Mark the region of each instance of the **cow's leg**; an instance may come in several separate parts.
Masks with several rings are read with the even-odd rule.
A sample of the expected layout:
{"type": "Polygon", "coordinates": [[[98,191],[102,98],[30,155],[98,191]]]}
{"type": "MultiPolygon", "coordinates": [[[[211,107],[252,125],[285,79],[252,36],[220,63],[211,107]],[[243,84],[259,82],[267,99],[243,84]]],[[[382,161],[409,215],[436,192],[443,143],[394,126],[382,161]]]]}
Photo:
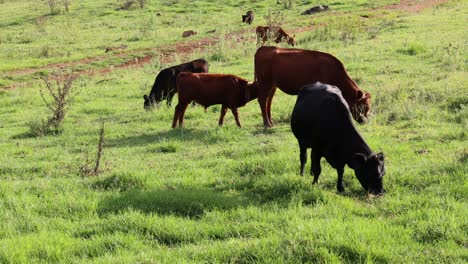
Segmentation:
{"type": "Polygon", "coordinates": [[[239,119],[238,113],[238,109],[236,108],[231,108],[231,110],[235,118],[236,123],[238,127],[242,128],[242,126],[239,119]]]}
{"type": "Polygon", "coordinates": [[[269,99],[267,101],[267,113],[268,121],[270,126],[274,126],[273,122],[272,121],[271,108],[272,100],[276,90],[276,88],[274,88],[269,92],[268,97],[269,99]]]}
{"type": "Polygon", "coordinates": [[[268,121],[267,112],[266,107],[267,109],[267,97],[265,95],[261,95],[260,97],[259,95],[258,101],[261,109],[263,120],[264,126],[266,127],[270,127],[270,125],[268,121]]]}
{"type": "Polygon", "coordinates": [[[173,128],[175,128],[177,124],[177,121],[180,115],[181,109],[181,103],[178,103],[176,107],[175,107],[173,120],[172,127],[173,128]]]}
{"type": "Polygon", "coordinates": [[[190,103],[188,102],[186,103],[182,103],[182,104],[180,103],[177,105],[181,104],[180,112],[179,117],[179,127],[182,127],[183,126],[184,116],[185,112],[187,108],[190,103]]]}
{"type": "Polygon", "coordinates": [[[300,175],[302,176],[304,175],[304,171],[305,165],[307,161],[307,149],[304,145],[300,144],[299,143],[300,151],[300,165],[301,163],[300,170],[300,175]]]}
{"type": "MultiPolygon", "coordinates": [[[[228,109],[227,106],[223,105],[222,106],[219,122],[219,126],[223,126],[224,118],[226,114],[228,109]]],[[[205,107],[205,111],[206,113],[206,109],[205,107]]]]}
{"type": "Polygon", "coordinates": [[[343,192],[344,190],[343,181],[344,167],[341,167],[337,169],[338,176],[337,187],[338,192],[343,192]]]}
{"type": "Polygon", "coordinates": [[[312,173],[314,177],[313,184],[315,184],[318,182],[319,176],[321,172],[321,168],[320,161],[321,157],[317,151],[312,150],[311,157],[311,163],[312,161],[311,168],[311,175],[312,173]]]}

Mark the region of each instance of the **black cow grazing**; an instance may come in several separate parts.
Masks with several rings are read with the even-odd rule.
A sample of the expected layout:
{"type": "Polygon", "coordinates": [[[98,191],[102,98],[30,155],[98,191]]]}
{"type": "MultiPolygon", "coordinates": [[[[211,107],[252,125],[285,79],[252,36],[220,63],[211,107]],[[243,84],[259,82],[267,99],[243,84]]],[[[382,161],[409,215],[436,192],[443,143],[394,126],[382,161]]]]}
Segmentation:
{"type": "Polygon", "coordinates": [[[311,8],[310,8],[302,13],[300,14],[303,15],[309,15],[313,14],[330,10],[328,6],[326,5],[318,5],[320,6],[315,6],[311,8]]]}
{"type": "Polygon", "coordinates": [[[171,106],[172,99],[174,95],[177,91],[176,84],[176,79],[179,73],[183,72],[202,73],[208,73],[208,62],[203,59],[198,59],[193,61],[192,61],[178,65],[167,68],[160,71],[156,78],[151,91],[149,95],[144,95],[144,108],[148,110],[152,106],[159,104],[162,100],[166,99],[167,105],[171,106]]]}
{"type": "Polygon", "coordinates": [[[383,193],[383,187],[382,178],[385,173],[383,153],[374,154],[354,126],[351,119],[348,105],[337,87],[318,82],[314,84],[305,85],[300,91],[291,117],[291,125],[292,131],[299,143],[300,150],[301,176],[307,159],[307,148],[312,148],[311,159],[311,172],[314,176],[313,184],[317,183],[321,171],[320,160],[324,156],[328,162],[338,172],[337,191],[344,192],[343,179],[344,168],[346,164],[355,171],[356,176],[364,189],[373,194],[377,195],[383,193]]]}
{"type": "Polygon", "coordinates": [[[242,15],[242,22],[245,23],[251,24],[253,22],[254,18],[254,12],[250,10],[248,11],[247,11],[245,15],[242,15]]]}

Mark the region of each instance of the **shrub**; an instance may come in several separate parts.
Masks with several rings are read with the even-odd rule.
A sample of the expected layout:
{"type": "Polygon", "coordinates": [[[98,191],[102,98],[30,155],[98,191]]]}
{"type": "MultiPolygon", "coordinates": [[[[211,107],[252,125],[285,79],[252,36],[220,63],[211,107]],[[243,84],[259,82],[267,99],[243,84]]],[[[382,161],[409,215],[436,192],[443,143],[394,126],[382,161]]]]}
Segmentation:
{"type": "Polygon", "coordinates": [[[60,9],[59,7],[58,0],[49,0],[45,1],[45,2],[49,8],[50,9],[50,13],[52,14],[56,14],[60,13],[60,9]]]}
{"type": "Polygon", "coordinates": [[[143,9],[146,2],[146,0],[138,0],[138,2],[140,6],[141,9],[143,9]]]}
{"type": "Polygon", "coordinates": [[[47,21],[48,23],[48,18],[45,16],[40,16],[35,19],[35,23],[37,30],[41,32],[45,32],[46,31],[47,21]]]}
{"type": "Polygon", "coordinates": [[[284,0],[283,3],[283,7],[286,9],[292,9],[293,5],[294,7],[295,0],[284,0]]]}
{"type": "Polygon", "coordinates": [[[63,6],[63,8],[65,12],[69,12],[69,8],[71,3],[71,0],[46,0],[45,3],[49,8],[50,12],[50,14],[54,15],[59,14],[62,12],[62,9],[60,5],[61,3],[63,6]]]}
{"type": "Polygon", "coordinates": [[[138,3],[141,9],[143,9],[146,3],[146,0],[124,0],[124,2],[120,8],[117,9],[120,10],[126,10],[130,9],[133,5],[133,4],[138,3]]]}
{"type": "Polygon", "coordinates": [[[49,98],[46,98],[45,93],[43,88],[40,89],[40,94],[45,104],[51,113],[51,115],[46,121],[42,120],[41,122],[34,121],[29,124],[32,134],[36,135],[59,134],[62,130],[61,126],[66,114],[72,103],[74,98],[80,92],[72,93],[72,84],[76,77],[70,74],[63,76],[54,75],[55,85],[49,76],[41,78],[45,84],[45,89],[47,92],[49,98]],[[59,80],[63,78],[63,83],[59,80]]]}
{"type": "Polygon", "coordinates": [[[87,156],[85,164],[80,167],[80,173],[83,175],[90,176],[94,176],[99,175],[101,171],[100,169],[101,159],[103,154],[104,142],[104,137],[105,133],[104,126],[104,121],[101,126],[99,140],[97,146],[96,158],[94,159],[89,159],[87,156]],[[94,168],[89,167],[94,164],[94,168]]]}
{"type": "MultiPolygon", "coordinates": [[[[272,44],[276,37],[278,33],[278,30],[282,25],[285,20],[285,15],[280,11],[272,11],[270,9],[264,17],[267,27],[268,25],[267,36],[267,44],[272,44]]],[[[257,43],[258,43],[262,42],[258,38],[257,43]]]]}

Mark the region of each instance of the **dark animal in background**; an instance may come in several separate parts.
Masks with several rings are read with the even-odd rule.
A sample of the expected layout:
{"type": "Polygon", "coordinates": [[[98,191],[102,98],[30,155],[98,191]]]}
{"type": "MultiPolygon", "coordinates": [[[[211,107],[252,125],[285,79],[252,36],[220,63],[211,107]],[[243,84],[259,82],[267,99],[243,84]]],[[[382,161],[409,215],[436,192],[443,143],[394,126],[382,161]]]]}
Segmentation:
{"type": "Polygon", "coordinates": [[[297,100],[291,116],[291,125],[292,131],[298,141],[300,149],[300,161],[301,167],[300,172],[302,176],[307,158],[307,148],[312,148],[311,159],[311,172],[314,176],[313,184],[317,183],[321,170],[320,161],[323,156],[332,167],[336,169],[338,173],[337,190],[340,192],[344,191],[343,180],[344,167],[347,165],[354,170],[356,176],[364,189],[373,194],[377,195],[383,193],[383,187],[382,178],[385,174],[384,159],[384,153],[373,153],[354,126],[350,116],[348,104],[337,87],[317,82],[317,83],[304,86],[299,92],[297,100]]]}
{"type": "Polygon", "coordinates": [[[179,101],[175,109],[172,128],[175,128],[178,121],[179,127],[183,127],[184,115],[188,105],[193,101],[205,107],[205,109],[210,106],[218,104],[222,104],[222,107],[219,121],[219,125],[222,126],[224,121],[224,117],[228,109],[231,109],[238,126],[242,128],[238,115],[238,108],[250,101],[257,98],[256,84],[248,83],[248,81],[233,75],[198,73],[180,73],[177,79],[178,96],[179,101]]]}
{"type": "Polygon", "coordinates": [[[295,43],[294,37],[292,37],[284,31],[281,27],[275,28],[271,28],[267,26],[259,26],[256,28],[257,40],[262,42],[262,46],[267,41],[269,37],[272,37],[275,43],[279,43],[285,41],[291,46],[295,46],[296,42],[295,43]]]}
{"type": "Polygon", "coordinates": [[[309,15],[321,12],[328,11],[331,9],[326,5],[318,5],[320,6],[315,6],[311,8],[310,8],[302,13],[300,14],[303,15],[309,15]]]}
{"type": "Polygon", "coordinates": [[[370,94],[362,91],[354,81],[350,78],[341,62],[336,58],[329,54],[316,51],[272,47],[265,46],[259,48],[255,55],[255,80],[258,86],[258,99],[262,113],[263,121],[265,127],[273,126],[271,115],[271,109],[272,99],[275,93],[277,87],[289,95],[297,95],[301,87],[307,84],[318,82],[326,83],[337,86],[341,89],[343,96],[350,107],[354,119],[359,123],[363,123],[368,116],[370,109],[370,94]]]}
{"type": "Polygon", "coordinates": [[[125,45],[119,45],[121,46],[111,47],[106,47],[105,51],[106,53],[111,51],[122,50],[126,49],[129,46],[125,45]]]}
{"type": "Polygon", "coordinates": [[[156,78],[150,93],[149,96],[144,94],[144,108],[148,109],[152,106],[159,104],[162,100],[166,99],[167,105],[171,105],[172,99],[174,95],[177,91],[176,83],[176,79],[179,73],[184,72],[205,73],[209,71],[208,62],[203,59],[197,59],[189,62],[167,68],[160,71],[156,78]]]}
{"type": "Polygon", "coordinates": [[[216,31],[216,29],[212,29],[214,30],[210,30],[205,33],[208,34],[209,34],[217,32],[216,31]]]}
{"type": "Polygon", "coordinates": [[[192,36],[197,34],[198,33],[192,30],[187,30],[189,31],[185,31],[182,33],[182,37],[184,37],[184,38],[192,36]]]}
{"type": "Polygon", "coordinates": [[[253,22],[254,18],[254,12],[252,11],[247,11],[245,15],[242,15],[242,22],[245,23],[251,24],[253,22]]]}

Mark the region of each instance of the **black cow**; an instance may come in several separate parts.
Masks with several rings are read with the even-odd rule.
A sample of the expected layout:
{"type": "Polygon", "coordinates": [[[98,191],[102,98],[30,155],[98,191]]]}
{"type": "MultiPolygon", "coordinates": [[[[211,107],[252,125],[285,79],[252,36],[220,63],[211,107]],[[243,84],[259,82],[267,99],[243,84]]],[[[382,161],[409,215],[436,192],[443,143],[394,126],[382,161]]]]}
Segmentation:
{"type": "Polygon", "coordinates": [[[310,8],[302,13],[300,14],[303,15],[309,15],[313,14],[330,10],[328,6],[326,5],[318,5],[320,6],[315,6],[311,8],[310,8]]]}
{"type": "Polygon", "coordinates": [[[346,164],[355,171],[356,176],[364,189],[373,194],[383,194],[382,178],[385,173],[383,153],[374,154],[354,126],[351,119],[348,105],[337,87],[318,82],[314,84],[305,85],[300,91],[291,117],[291,125],[292,131],[299,143],[300,150],[301,176],[307,159],[307,148],[312,148],[311,158],[312,162],[311,172],[314,176],[313,184],[317,183],[321,171],[320,160],[324,156],[328,162],[338,173],[337,190],[340,192],[344,191],[342,180],[345,166],[346,164]]]}
{"type": "Polygon", "coordinates": [[[245,15],[242,15],[242,22],[245,23],[251,24],[253,22],[254,18],[254,12],[249,10],[250,11],[247,11],[245,15]]]}
{"type": "Polygon", "coordinates": [[[144,95],[144,108],[148,109],[152,106],[159,104],[162,100],[166,99],[167,105],[171,105],[172,98],[177,91],[176,84],[176,79],[179,73],[183,72],[202,73],[208,73],[208,62],[203,59],[198,59],[193,61],[174,66],[164,69],[160,71],[156,78],[153,86],[151,91],[149,95],[144,95]]]}

